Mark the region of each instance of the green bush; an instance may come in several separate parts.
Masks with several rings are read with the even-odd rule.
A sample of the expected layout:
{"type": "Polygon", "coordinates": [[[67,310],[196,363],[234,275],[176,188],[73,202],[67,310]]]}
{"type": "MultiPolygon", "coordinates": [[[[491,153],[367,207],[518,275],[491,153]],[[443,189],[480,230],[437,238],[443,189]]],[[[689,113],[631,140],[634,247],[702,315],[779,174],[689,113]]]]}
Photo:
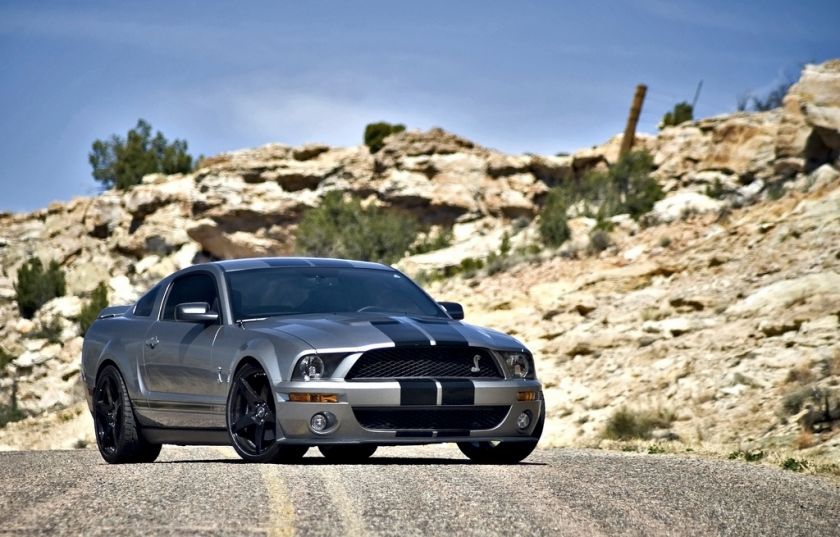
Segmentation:
{"type": "Polygon", "coordinates": [[[100,282],[91,295],[90,301],[82,307],[79,319],[80,330],[82,335],[86,333],[88,329],[98,317],[100,311],[104,308],[108,306],[108,291],[104,282],[100,282]]]}
{"type": "Polygon", "coordinates": [[[336,257],[379,262],[389,264],[398,260],[404,256],[417,237],[417,224],[413,219],[372,206],[363,207],[360,201],[352,198],[345,200],[341,192],[333,191],[326,195],[319,206],[306,212],[298,227],[296,237],[296,248],[301,254],[316,256],[336,257]]]}
{"type": "Polygon", "coordinates": [[[663,117],[658,128],[662,128],[670,126],[675,126],[693,119],[693,109],[692,105],[686,102],[680,102],[675,105],[672,111],[667,112],[663,117]]]}
{"type": "Polygon", "coordinates": [[[591,171],[578,180],[572,180],[552,188],[540,213],[540,231],[543,241],[549,246],[559,246],[569,238],[570,234],[567,222],[567,208],[573,205],[582,204],[586,215],[595,218],[604,226],[608,218],[617,214],[628,213],[635,219],[650,211],[655,203],[665,195],[658,183],[650,174],[653,169],[653,157],[645,151],[634,151],[628,153],[607,171],[591,171]]]}
{"type": "Polygon", "coordinates": [[[93,169],[92,176],[106,188],[126,189],[141,182],[143,175],[154,173],[187,173],[193,169],[193,158],[187,151],[187,141],[175,139],[171,144],[159,130],[152,139],[151,132],[151,125],[143,119],[139,119],[135,128],[129,130],[125,138],[114,135],[108,140],[95,140],[88,159],[93,169]]]}
{"type": "Polygon", "coordinates": [[[0,347],[0,373],[2,373],[2,370],[10,363],[15,359],[15,356],[7,352],[4,348],[0,347]]]}
{"type": "Polygon", "coordinates": [[[545,203],[540,212],[539,231],[544,243],[549,246],[556,247],[561,245],[570,238],[571,233],[567,221],[567,213],[568,203],[566,192],[560,187],[556,187],[549,192],[545,203]]]}
{"type": "Polygon", "coordinates": [[[437,233],[428,232],[423,239],[414,243],[410,249],[410,254],[413,255],[422,254],[448,247],[452,244],[453,236],[452,228],[440,229],[437,233]]]}
{"type": "Polygon", "coordinates": [[[33,334],[34,337],[47,340],[51,343],[61,343],[62,341],[61,335],[63,330],[61,323],[58,318],[53,318],[49,323],[43,324],[39,330],[33,334]]]}
{"type": "Polygon", "coordinates": [[[383,147],[385,138],[392,134],[405,131],[405,125],[401,124],[392,124],[385,122],[377,122],[366,125],[364,136],[364,142],[370,149],[370,153],[376,153],[383,147]]]}
{"type": "Polygon", "coordinates": [[[605,438],[617,440],[646,439],[650,438],[652,431],[658,428],[669,428],[674,418],[671,414],[663,411],[633,411],[626,408],[620,408],[613,413],[608,420],[603,434],[605,438]]]}
{"type": "Polygon", "coordinates": [[[801,472],[807,469],[809,465],[807,461],[803,459],[797,459],[790,457],[784,460],[780,465],[781,468],[792,471],[797,472],[801,472]]]}
{"type": "Polygon", "coordinates": [[[591,233],[590,238],[589,249],[591,253],[599,253],[607,249],[612,243],[609,233],[603,230],[596,230],[591,233]]]}
{"type": "Polygon", "coordinates": [[[46,270],[38,257],[32,257],[17,270],[17,281],[15,285],[16,299],[20,313],[25,318],[31,319],[37,310],[44,304],[53,298],[63,296],[66,292],[65,275],[56,261],[51,261],[46,270]]]}

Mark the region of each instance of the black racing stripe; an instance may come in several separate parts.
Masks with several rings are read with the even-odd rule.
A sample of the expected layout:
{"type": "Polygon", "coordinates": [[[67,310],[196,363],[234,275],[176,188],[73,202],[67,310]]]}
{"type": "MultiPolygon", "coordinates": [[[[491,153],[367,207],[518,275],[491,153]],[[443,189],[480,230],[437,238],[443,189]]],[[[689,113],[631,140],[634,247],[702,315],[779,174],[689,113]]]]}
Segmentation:
{"type": "Polygon", "coordinates": [[[411,319],[421,325],[422,329],[429,333],[431,337],[435,340],[437,345],[446,346],[469,346],[468,342],[461,333],[457,331],[454,327],[450,325],[449,321],[436,321],[425,319],[411,319]]]}
{"type": "Polygon", "coordinates": [[[400,405],[428,405],[432,406],[436,405],[437,397],[437,385],[435,381],[431,379],[403,379],[398,381],[400,385],[400,405]]]}
{"type": "Polygon", "coordinates": [[[431,340],[419,330],[407,324],[396,321],[389,320],[387,321],[372,321],[371,324],[382,332],[398,346],[406,346],[429,345],[431,340]]]}
{"type": "Polygon", "coordinates": [[[473,382],[468,379],[463,380],[439,380],[442,387],[442,397],[441,401],[442,405],[473,405],[475,400],[475,387],[473,382]]]}
{"type": "Polygon", "coordinates": [[[441,430],[437,432],[437,437],[470,437],[470,430],[441,430]]]}
{"type": "Polygon", "coordinates": [[[396,432],[396,437],[433,437],[434,432],[430,430],[429,431],[421,430],[401,430],[396,432]]]}

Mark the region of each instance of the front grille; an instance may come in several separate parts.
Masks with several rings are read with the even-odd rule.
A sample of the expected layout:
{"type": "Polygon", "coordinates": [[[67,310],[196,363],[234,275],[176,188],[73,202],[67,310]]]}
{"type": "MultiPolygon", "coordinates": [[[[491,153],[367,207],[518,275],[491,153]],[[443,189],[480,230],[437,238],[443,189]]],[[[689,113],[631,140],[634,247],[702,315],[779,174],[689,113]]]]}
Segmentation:
{"type": "Polygon", "coordinates": [[[495,428],[502,422],[509,410],[510,406],[469,406],[471,407],[451,408],[438,407],[432,408],[405,408],[401,407],[373,408],[354,408],[354,413],[357,420],[364,428],[382,430],[482,430],[495,428]]]}
{"type": "Polygon", "coordinates": [[[357,361],[346,376],[347,380],[367,379],[432,377],[437,378],[502,378],[495,361],[486,349],[470,347],[420,346],[416,347],[399,347],[376,349],[364,353],[357,361]],[[479,371],[471,371],[477,365],[479,371]]]}

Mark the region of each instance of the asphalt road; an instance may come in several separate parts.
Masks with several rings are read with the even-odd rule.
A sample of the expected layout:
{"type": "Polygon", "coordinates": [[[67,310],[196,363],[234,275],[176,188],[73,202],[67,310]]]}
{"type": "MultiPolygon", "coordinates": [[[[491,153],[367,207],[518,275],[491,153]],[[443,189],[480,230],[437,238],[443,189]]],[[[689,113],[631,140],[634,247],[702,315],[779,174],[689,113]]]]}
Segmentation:
{"type": "Polygon", "coordinates": [[[301,464],[283,466],[244,464],[227,448],[164,448],[158,463],[116,467],[105,464],[94,450],[0,453],[0,535],[448,535],[796,535],[819,536],[840,535],[840,487],[828,480],[739,462],[705,460],[665,455],[640,455],[594,451],[542,450],[517,467],[472,465],[453,446],[381,448],[367,465],[328,465],[313,448],[301,464]]]}

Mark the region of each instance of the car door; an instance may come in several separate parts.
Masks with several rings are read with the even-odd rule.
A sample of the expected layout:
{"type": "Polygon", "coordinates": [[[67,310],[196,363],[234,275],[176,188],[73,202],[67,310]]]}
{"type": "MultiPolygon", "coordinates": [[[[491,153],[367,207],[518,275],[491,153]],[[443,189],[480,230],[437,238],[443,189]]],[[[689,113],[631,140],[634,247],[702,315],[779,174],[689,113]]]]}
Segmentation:
{"type": "Polygon", "coordinates": [[[145,335],[143,362],[146,388],[149,392],[148,407],[154,421],[164,426],[193,428],[224,427],[224,407],[227,390],[226,373],[220,375],[221,360],[213,354],[214,342],[222,326],[222,318],[213,323],[188,322],[176,320],[175,311],[177,305],[189,302],[205,302],[211,305],[211,310],[221,312],[218,287],[214,276],[210,272],[196,271],[179,277],[172,282],[164,299],[159,320],[155,321],[145,335]]]}

